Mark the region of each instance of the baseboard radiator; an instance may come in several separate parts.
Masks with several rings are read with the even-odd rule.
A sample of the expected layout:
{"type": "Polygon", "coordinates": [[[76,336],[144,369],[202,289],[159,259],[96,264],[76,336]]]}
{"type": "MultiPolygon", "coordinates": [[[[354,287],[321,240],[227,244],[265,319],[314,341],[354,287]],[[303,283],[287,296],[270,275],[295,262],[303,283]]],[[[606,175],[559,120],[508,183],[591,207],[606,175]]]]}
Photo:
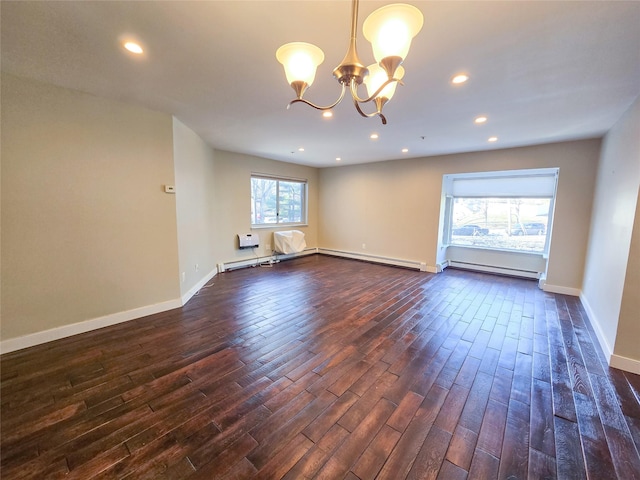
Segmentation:
{"type": "Polygon", "coordinates": [[[492,273],[532,279],[539,279],[543,272],[513,268],[482,264],[450,260],[446,263],[448,267],[477,271],[487,273],[492,273]]]}
{"type": "Polygon", "coordinates": [[[364,261],[374,263],[397,266],[427,272],[436,273],[437,269],[427,267],[426,263],[417,261],[400,259],[395,258],[330,249],[322,248],[306,248],[302,252],[290,254],[275,254],[228,262],[218,263],[218,273],[242,268],[253,267],[261,265],[267,265],[294,258],[314,254],[320,254],[364,261]]]}
{"type": "Polygon", "coordinates": [[[323,248],[318,248],[318,253],[326,255],[354,259],[373,263],[377,263],[396,266],[423,271],[429,271],[426,264],[418,261],[406,260],[381,256],[352,252],[323,248]]]}
{"type": "Polygon", "coordinates": [[[258,256],[251,258],[235,261],[220,263],[217,264],[218,273],[222,273],[226,271],[234,270],[242,268],[253,267],[263,265],[270,265],[281,261],[303,256],[310,255],[318,253],[317,248],[307,248],[301,252],[289,254],[274,253],[270,255],[262,256],[258,256]]]}

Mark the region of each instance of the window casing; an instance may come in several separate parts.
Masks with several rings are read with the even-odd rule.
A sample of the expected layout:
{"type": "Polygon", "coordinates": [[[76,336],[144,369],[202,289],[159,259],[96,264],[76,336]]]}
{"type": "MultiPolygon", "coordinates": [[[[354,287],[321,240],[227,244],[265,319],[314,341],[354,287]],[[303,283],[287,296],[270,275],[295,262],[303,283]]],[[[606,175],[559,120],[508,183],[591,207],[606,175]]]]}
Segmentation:
{"type": "Polygon", "coordinates": [[[543,254],[548,253],[557,180],[557,169],[537,169],[531,170],[504,172],[494,172],[460,175],[446,175],[444,179],[445,205],[443,240],[446,245],[543,254]]]}
{"type": "Polygon", "coordinates": [[[307,180],[252,174],[251,179],[251,221],[252,227],[259,227],[295,225],[303,225],[307,223],[307,180]]]}

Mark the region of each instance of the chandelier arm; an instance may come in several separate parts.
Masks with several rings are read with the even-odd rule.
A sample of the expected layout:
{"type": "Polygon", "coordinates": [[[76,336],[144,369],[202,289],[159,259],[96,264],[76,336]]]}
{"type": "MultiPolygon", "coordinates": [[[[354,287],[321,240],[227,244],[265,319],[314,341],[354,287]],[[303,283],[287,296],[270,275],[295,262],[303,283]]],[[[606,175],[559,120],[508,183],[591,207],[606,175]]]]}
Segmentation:
{"type": "Polygon", "coordinates": [[[316,109],[321,111],[330,110],[341,102],[345,95],[346,89],[346,85],[342,84],[342,89],[339,97],[333,104],[326,106],[320,106],[313,103],[305,99],[301,98],[297,98],[293,100],[286,106],[288,110],[294,103],[298,103],[300,102],[308,105],[316,109]]]}
{"type": "Polygon", "coordinates": [[[376,115],[380,117],[383,125],[386,125],[387,123],[386,117],[383,115],[381,111],[378,111],[367,114],[361,108],[358,101],[354,98],[354,105],[359,114],[364,117],[369,118],[376,116],[376,115]]]}
{"type": "Polygon", "coordinates": [[[367,98],[363,99],[358,96],[357,91],[358,84],[354,81],[350,82],[351,92],[352,96],[354,100],[360,103],[365,103],[369,102],[373,100],[382,92],[385,87],[394,82],[396,82],[400,85],[405,85],[400,79],[392,78],[384,82],[372,95],[367,98]]]}

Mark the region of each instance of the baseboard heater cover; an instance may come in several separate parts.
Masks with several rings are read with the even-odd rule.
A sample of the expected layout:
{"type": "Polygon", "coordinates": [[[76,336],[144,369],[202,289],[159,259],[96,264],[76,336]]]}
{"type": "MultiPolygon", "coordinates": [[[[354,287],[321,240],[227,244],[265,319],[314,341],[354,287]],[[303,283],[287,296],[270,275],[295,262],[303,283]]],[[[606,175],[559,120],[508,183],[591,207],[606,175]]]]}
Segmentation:
{"type": "Polygon", "coordinates": [[[218,274],[227,271],[256,266],[261,264],[265,264],[276,261],[286,260],[297,257],[309,255],[317,253],[317,248],[307,248],[301,252],[290,254],[276,254],[272,255],[255,257],[231,262],[218,263],[218,274]]]}
{"type": "Polygon", "coordinates": [[[450,267],[471,270],[489,273],[493,273],[513,276],[534,279],[540,279],[541,272],[505,267],[472,263],[468,262],[463,262],[452,260],[448,260],[448,266],[450,267]]]}
{"type": "Polygon", "coordinates": [[[403,267],[423,271],[430,271],[431,273],[435,273],[435,268],[432,272],[428,268],[426,263],[417,261],[407,260],[387,257],[374,255],[323,248],[319,248],[317,253],[328,255],[370,262],[403,267]]]}

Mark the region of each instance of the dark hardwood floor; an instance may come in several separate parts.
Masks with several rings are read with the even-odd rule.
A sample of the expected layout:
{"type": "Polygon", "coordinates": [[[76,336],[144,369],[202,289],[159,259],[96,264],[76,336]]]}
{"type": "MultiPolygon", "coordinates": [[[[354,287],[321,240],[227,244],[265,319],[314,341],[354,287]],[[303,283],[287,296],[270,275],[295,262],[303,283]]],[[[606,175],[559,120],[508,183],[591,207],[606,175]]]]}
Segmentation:
{"type": "Polygon", "coordinates": [[[273,268],[252,268],[220,274],[183,308],[8,354],[1,357],[1,475],[3,479],[161,479],[306,479],[544,479],[640,479],[640,379],[607,367],[578,298],[544,293],[531,281],[452,270],[436,275],[316,255],[276,264],[273,268]]]}

